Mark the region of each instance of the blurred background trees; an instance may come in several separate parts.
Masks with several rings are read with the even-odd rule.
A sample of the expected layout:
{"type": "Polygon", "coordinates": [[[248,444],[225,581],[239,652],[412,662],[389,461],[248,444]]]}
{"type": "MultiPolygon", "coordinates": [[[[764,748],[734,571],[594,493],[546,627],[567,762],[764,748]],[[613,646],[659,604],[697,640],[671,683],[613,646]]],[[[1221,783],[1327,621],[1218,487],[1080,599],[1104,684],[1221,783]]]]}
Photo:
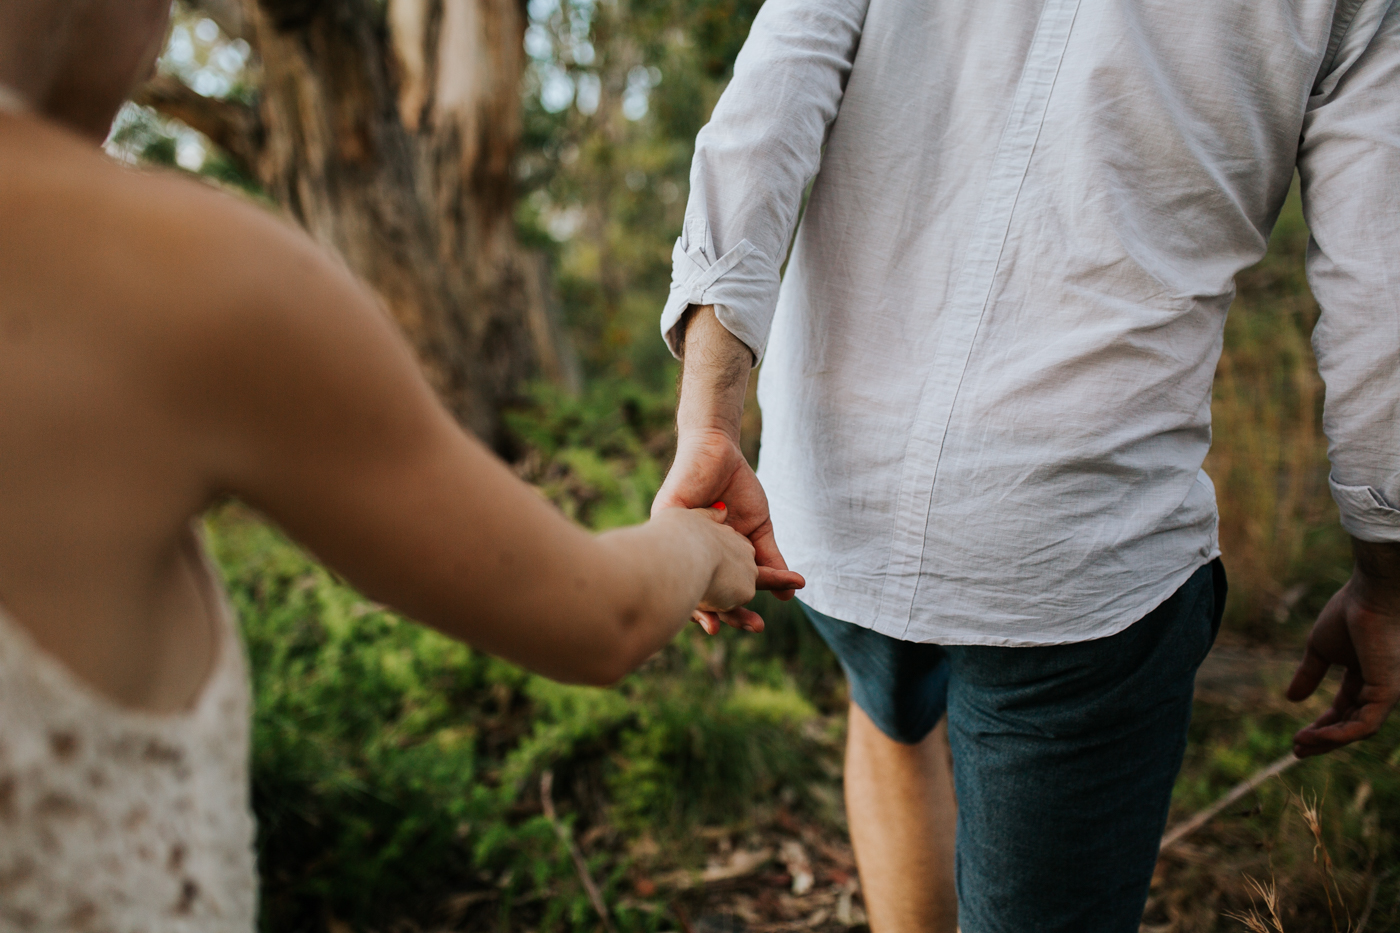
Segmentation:
{"type": "MultiPolygon", "coordinates": [[[[681,227],[693,139],[720,95],[760,0],[408,0],[190,0],[180,5],[158,76],[122,114],[107,146],[118,158],[176,166],[282,212],[340,255],[377,290],[451,408],[567,514],[594,529],[643,520],[671,455],[674,365],[657,333],[673,242],[681,227]]],[[[563,839],[579,848],[617,930],[840,930],[861,926],[859,887],[843,838],[838,766],[846,696],[834,658],[791,605],[761,604],[770,628],[760,637],[686,635],[612,692],[559,687],[456,645],[367,603],[237,505],[210,521],[210,538],[242,617],[256,672],[254,776],[265,930],[597,930],[602,923],[563,839]],[[556,810],[545,810],[540,777],[548,773],[556,810]]],[[[1309,623],[1351,568],[1328,488],[1320,386],[1308,339],[1318,314],[1300,265],[1309,236],[1293,192],[1262,263],[1241,276],[1214,392],[1215,443],[1205,466],[1217,485],[1231,595],[1221,639],[1199,682],[1196,718],[1172,816],[1178,822],[1287,751],[1290,733],[1320,708],[1283,703],[1280,694],[1309,623]]],[[[1293,768],[1163,856],[1144,930],[1185,933],[1247,929],[1227,915],[1251,905],[1247,876],[1276,881],[1286,930],[1330,929],[1344,906],[1361,930],[1400,930],[1400,722],[1377,739],[1293,768]],[[1304,793],[1317,794],[1318,836],[1303,814],[1304,793]],[[1330,868],[1312,858],[1319,839],[1330,848],[1330,868]]],[[[745,427],[754,457],[759,413],[751,404],[745,427]]]]}
{"type": "Polygon", "coordinates": [[[669,356],[647,331],[668,281],[670,242],[681,220],[692,139],[715,102],[758,5],[757,0],[604,2],[590,0],[382,0],[191,0],[181,5],[161,72],[135,99],[178,125],[154,119],[149,111],[127,111],[114,137],[114,148],[130,156],[177,163],[263,194],[345,259],[375,290],[415,347],[434,385],[465,424],[502,446],[500,411],[520,400],[522,387],[538,379],[577,391],[585,373],[635,376],[654,389],[668,380],[669,356]]]}
{"type": "Polygon", "coordinates": [[[235,81],[223,95],[204,93],[184,81],[177,66],[150,84],[137,99],[187,123],[220,147],[230,167],[261,189],[372,286],[415,348],[432,382],[463,423],[499,445],[499,412],[531,377],[566,379],[568,361],[548,313],[546,267],[541,255],[522,248],[515,233],[513,169],[520,141],[524,14],[515,0],[335,0],[223,0],[191,6],[175,30],[183,50],[205,35],[208,46],[227,38],[237,44],[235,81]]]}

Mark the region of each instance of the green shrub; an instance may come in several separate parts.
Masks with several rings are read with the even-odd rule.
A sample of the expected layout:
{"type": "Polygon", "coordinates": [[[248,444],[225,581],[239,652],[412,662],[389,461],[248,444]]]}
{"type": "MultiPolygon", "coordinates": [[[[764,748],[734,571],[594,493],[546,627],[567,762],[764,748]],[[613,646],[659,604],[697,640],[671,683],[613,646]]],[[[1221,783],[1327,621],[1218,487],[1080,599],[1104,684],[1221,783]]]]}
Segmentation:
{"type": "MultiPolygon", "coordinates": [[[[543,929],[591,929],[596,919],[554,826],[540,813],[539,777],[553,769],[558,809],[575,829],[604,824],[679,839],[697,822],[742,821],[754,803],[782,796],[800,805],[805,787],[821,767],[830,768],[832,743],[812,708],[773,659],[729,648],[743,637],[683,637],[641,672],[611,691],[558,685],[466,647],[369,603],[252,515],[234,505],[209,522],[210,538],[244,628],[254,684],[253,774],[265,931],[324,929],[332,919],[369,929],[409,918],[428,924],[449,915],[455,899],[507,918],[523,910],[543,929]]],[[[619,852],[595,855],[595,875],[611,897],[627,866],[619,852]]],[[[626,929],[645,927],[658,918],[624,910],[616,919],[626,929]]]]}

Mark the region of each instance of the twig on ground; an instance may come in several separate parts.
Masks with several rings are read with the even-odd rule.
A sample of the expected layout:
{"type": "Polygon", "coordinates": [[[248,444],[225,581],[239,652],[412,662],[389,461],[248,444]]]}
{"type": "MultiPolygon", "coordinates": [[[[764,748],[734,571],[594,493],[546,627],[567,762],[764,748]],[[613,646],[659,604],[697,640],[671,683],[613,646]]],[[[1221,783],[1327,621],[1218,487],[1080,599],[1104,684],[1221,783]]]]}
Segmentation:
{"type": "Polygon", "coordinates": [[[1165,834],[1160,845],[1160,851],[1165,852],[1199,829],[1224,810],[1271,778],[1281,774],[1300,761],[1290,752],[1238,784],[1214,804],[1174,827],[1165,834]]]}
{"type": "Polygon", "coordinates": [[[734,881],[755,873],[774,858],[775,853],[771,846],[756,850],[736,849],[724,864],[713,864],[700,871],[680,869],[658,876],[653,879],[659,890],[684,891],[734,881]]]}
{"type": "Polygon", "coordinates": [[[552,770],[546,769],[541,778],[541,803],[544,814],[569,852],[579,878],[607,933],[617,933],[600,890],[593,879],[580,850],[565,826],[558,820],[552,797],[552,787],[553,777],[552,770]]]}
{"type": "Polygon", "coordinates": [[[815,882],[811,861],[802,843],[794,839],[787,839],[782,842],[780,849],[780,858],[792,878],[792,895],[801,896],[811,891],[815,882]]]}
{"type": "Polygon", "coordinates": [[[455,927],[475,905],[495,900],[499,897],[499,892],[491,890],[477,890],[454,895],[446,900],[443,905],[449,926],[455,927]]]}

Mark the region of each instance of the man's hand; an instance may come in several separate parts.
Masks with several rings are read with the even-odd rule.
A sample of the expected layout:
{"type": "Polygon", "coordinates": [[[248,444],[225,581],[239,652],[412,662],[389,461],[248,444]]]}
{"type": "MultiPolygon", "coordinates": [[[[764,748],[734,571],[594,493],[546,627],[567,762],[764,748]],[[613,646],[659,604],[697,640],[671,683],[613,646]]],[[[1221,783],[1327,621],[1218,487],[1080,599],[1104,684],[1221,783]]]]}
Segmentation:
{"type": "MultiPolygon", "coordinates": [[[[683,388],[677,416],[678,443],[675,461],[652,506],[652,515],[665,508],[705,508],[722,501],[729,516],[726,523],[751,541],[759,569],[757,588],[771,590],[781,599],[792,599],[794,589],[806,585],[801,575],[789,571],[775,543],[766,495],[740,450],[739,427],[752,357],[750,350],[719,323],[710,306],[689,311],[685,321],[683,388]]],[[[709,634],[715,634],[721,621],[747,631],[762,631],[763,621],[756,613],[742,607],[728,612],[713,612],[702,606],[694,617],[709,634]]]]}
{"type": "MultiPolygon", "coordinates": [[[[684,437],[679,443],[675,462],[652,506],[653,514],[665,508],[702,508],[721,501],[728,515],[727,524],[751,541],[759,569],[757,588],[773,590],[779,599],[791,599],[794,588],[806,584],[801,576],[789,571],[775,543],[766,496],[755,474],[741,453],[737,443],[723,433],[684,437]]],[[[743,607],[717,614],[703,606],[696,619],[709,634],[715,634],[721,620],[735,627],[750,631],[762,631],[763,621],[757,614],[743,607]]]]}
{"type": "Polygon", "coordinates": [[[1356,564],[1351,580],[1327,603],[1310,634],[1305,655],[1287,691],[1288,700],[1301,701],[1312,694],[1333,664],[1344,666],[1345,673],[1333,705],[1314,722],[1294,736],[1294,752],[1300,758],[1321,754],[1375,734],[1400,700],[1400,545],[1353,541],[1356,564]]]}

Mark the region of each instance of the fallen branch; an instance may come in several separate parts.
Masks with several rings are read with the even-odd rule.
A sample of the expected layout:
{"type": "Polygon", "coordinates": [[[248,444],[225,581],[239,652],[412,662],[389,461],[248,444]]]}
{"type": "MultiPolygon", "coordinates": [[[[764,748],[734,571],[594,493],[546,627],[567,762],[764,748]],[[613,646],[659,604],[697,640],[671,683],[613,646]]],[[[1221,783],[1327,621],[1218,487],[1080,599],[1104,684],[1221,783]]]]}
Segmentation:
{"type": "Polygon", "coordinates": [[[658,889],[678,892],[738,880],[754,873],[774,859],[775,851],[770,847],[754,850],[736,849],[726,863],[711,865],[700,871],[681,869],[667,873],[653,879],[658,889]]]}
{"type": "Polygon", "coordinates": [[[1224,810],[1257,788],[1271,778],[1281,774],[1300,761],[1290,752],[1284,756],[1257,772],[1238,784],[1211,806],[1172,828],[1164,836],[1161,842],[1159,852],[1165,852],[1199,829],[1224,810]]]}
{"type": "Polygon", "coordinates": [[[568,850],[580,880],[607,933],[617,933],[600,890],[593,879],[580,850],[565,826],[558,820],[552,797],[552,787],[553,777],[552,770],[546,769],[541,778],[541,804],[545,817],[549,820],[558,836],[568,850]]]}

